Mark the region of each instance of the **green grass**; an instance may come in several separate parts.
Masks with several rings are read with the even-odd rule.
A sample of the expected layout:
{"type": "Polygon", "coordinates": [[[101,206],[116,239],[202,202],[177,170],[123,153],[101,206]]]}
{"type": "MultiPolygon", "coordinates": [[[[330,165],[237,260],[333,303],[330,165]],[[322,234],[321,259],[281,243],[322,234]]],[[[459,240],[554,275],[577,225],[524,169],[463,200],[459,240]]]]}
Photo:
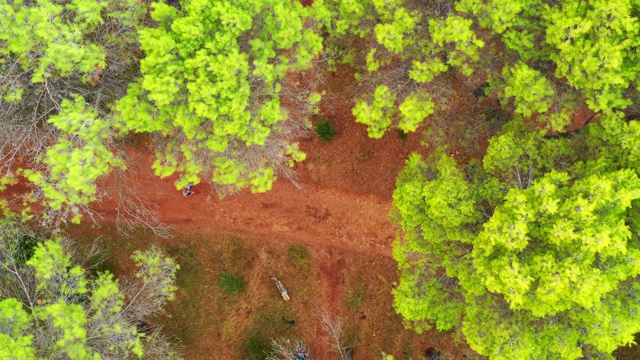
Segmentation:
{"type": "Polygon", "coordinates": [[[239,293],[245,291],[246,287],[246,284],[243,278],[233,275],[226,270],[218,279],[218,284],[220,288],[224,291],[229,294],[239,293]]]}
{"type": "Polygon", "coordinates": [[[176,283],[179,288],[188,289],[199,283],[198,282],[199,276],[202,268],[196,252],[192,247],[184,243],[177,243],[179,244],[169,246],[166,250],[168,254],[176,260],[180,267],[176,275],[176,283]]]}
{"type": "Polygon", "coordinates": [[[254,329],[250,332],[249,336],[244,345],[245,349],[245,356],[242,357],[242,359],[253,360],[262,360],[266,359],[272,352],[272,348],[268,339],[263,332],[259,329],[254,329]]]}
{"type": "Polygon", "coordinates": [[[366,297],[366,287],[362,284],[359,283],[347,291],[347,299],[346,303],[348,308],[351,310],[356,310],[362,307],[365,301],[366,297]]]}
{"type": "Polygon", "coordinates": [[[293,264],[298,266],[303,265],[307,263],[310,257],[309,253],[304,247],[297,245],[293,245],[288,248],[287,253],[288,258],[293,262],[293,264]]]}

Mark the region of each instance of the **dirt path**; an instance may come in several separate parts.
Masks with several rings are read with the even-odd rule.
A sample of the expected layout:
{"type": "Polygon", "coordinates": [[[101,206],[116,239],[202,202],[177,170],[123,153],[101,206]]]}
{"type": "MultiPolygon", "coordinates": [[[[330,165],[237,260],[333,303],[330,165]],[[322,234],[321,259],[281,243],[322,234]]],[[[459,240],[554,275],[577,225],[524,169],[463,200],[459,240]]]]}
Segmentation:
{"type": "Polygon", "coordinates": [[[195,187],[202,193],[185,198],[173,188],[173,182],[169,180],[160,183],[164,195],[154,200],[159,206],[160,216],[164,223],[174,226],[181,232],[218,233],[223,232],[236,233],[251,237],[269,238],[280,241],[299,242],[321,247],[326,246],[336,247],[348,251],[355,251],[373,254],[390,254],[390,244],[394,237],[394,230],[390,223],[388,214],[391,208],[391,200],[369,195],[355,195],[339,190],[306,184],[303,192],[284,180],[278,181],[272,190],[263,194],[253,194],[246,192],[221,199],[210,193],[208,188],[202,185],[195,187]]]}
{"type": "MultiPolygon", "coordinates": [[[[330,116],[338,135],[329,143],[320,142],[315,136],[301,141],[301,147],[308,155],[307,160],[297,167],[303,191],[284,179],[278,179],[269,193],[253,194],[249,191],[220,199],[208,184],[200,184],[195,187],[199,194],[186,197],[174,188],[177,175],[164,179],[143,175],[151,171],[152,156],[143,145],[133,149],[131,154],[140,165],[133,175],[145,198],[158,206],[160,221],[173,227],[175,233],[228,234],[254,239],[256,248],[279,248],[293,244],[303,245],[312,252],[318,264],[318,290],[321,306],[338,315],[343,311],[344,281],[354,267],[348,262],[365,262],[374,257],[391,257],[391,244],[396,235],[396,230],[388,218],[392,205],[391,197],[396,177],[409,153],[420,149],[420,135],[410,135],[408,139],[400,140],[395,132],[379,140],[368,139],[364,126],[356,124],[349,113],[330,116]]],[[[315,353],[317,359],[330,359],[336,357],[322,339],[325,335],[317,323],[316,330],[315,353]]],[[[115,216],[113,204],[105,203],[95,206],[107,222],[115,216]]],[[[394,277],[392,272],[387,277],[394,277]]]]}
{"type": "MultiPolygon", "coordinates": [[[[207,184],[201,184],[194,187],[200,194],[184,197],[174,186],[177,175],[163,179],[148,175],[151,171],[152,156],[144,144],[133,148],[131,154],[138,164],[133,174],[146,200],[157,205],[160,221],[173,227],[175,233],[230,234],[255,239],[255,246],[269,248],[292,244],[303,244],[312,251],[319,264],[318,280],[322,306],[336,314],[340,314],[339,287],[350,270],[350,265],[345,263],[345,258],[365,261],[376,256],[391,257],[391,244],[397,231],[388,218],[392,205],[391,197],[396,177],[409,153],[420,150],[420,135],[414,134],[401,140],[394,131],[378,141],[367,138],[365,126],[357,125],[347,108],[341,112],[335,110],[326,115],[336,129],[336,136],[330,143],[324,143],[314,136],[301,140],[301,149],[307,153],[307,160],[296,167],[303,190],[298,189],[285,179],[278,179],[269,193],[253,194],[248,191],[221,199],[207,184]]],[[[116,217],[113,203],[106,202],[92,206],[104,216],[101,221],[109,222],[116,217]]],[[[332,358],[329,347],[322,341],[317,340],[317,359],[332,358]]],[[[28,187],[21,183],[9,188],[5,195],[9,197],[26,192],[28,187]]],[[[324,335],[318,325],[316,332],[320,337],[324,335]]]]}

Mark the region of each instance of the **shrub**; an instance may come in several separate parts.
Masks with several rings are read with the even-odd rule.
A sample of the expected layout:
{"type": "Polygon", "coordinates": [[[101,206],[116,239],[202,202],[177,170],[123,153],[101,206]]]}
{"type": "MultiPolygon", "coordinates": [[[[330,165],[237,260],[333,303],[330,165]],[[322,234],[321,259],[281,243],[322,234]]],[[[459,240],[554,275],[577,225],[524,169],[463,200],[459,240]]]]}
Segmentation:
{"type": "Polygon", "coordinates": [[[408,133],[400,129],[397,129],[398,138],[403,141],[407,139],[408,133]]]}
{"type": "Polygon", "coordinates": [[[245,281],[241,277],[237,277],[225,271],[218,280],[219,287],[229,294],[242,292],[246,289],[246,285],[245,281]]]}
{"type": "Polygon", "coordinates": [[[305,263],[308,258],[309,258],[309,254],[307,250],[305,248],[298,245],[293,245],[288,248],[287,252],[287,256],[297,265],[305,263]]]}
{"type": "Polygon", "coordinates": [[[362,307],[365,301],[366,297],[366,287],[362,284],[356,284],[353,288],[348,291],[347,298],[347,307],[351,310],[356,310],[362,307]]]}
{"type": "Polygon", "coordinates": [[[335,135],[335,131],[332,125],[329,121],[323,119],[319,119],[316,124],[315,127],[316,135],[323,141],[327,142],[331,140],[335,135]]]}
{"type": "Polygon", "coordinates": [[[273,350],[270,344],[267,340],[262,332],[254,330],[250,335],[245,345],[246,354],[248,355],[248,359],[253,360],[264,360],[268,358],[270,354],[272,354],[273,350]]]}

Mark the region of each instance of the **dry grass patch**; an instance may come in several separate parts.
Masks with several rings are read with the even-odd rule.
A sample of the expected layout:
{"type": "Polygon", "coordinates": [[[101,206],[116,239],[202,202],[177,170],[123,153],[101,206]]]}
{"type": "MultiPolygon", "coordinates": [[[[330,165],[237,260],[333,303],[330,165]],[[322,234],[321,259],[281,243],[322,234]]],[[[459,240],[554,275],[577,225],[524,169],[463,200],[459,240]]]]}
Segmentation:
{"type": "MultiPolygon", "coordinates": [[[[98,234],[102,235],[102,249],[106,250],[108,256],[104,266],[117,273],[126,271],[131,264],[128,258],[133,250],[146,248],[153,242],[165,248],[170,255],[176,258],[181,267],[177,275],[178,289],[175,300],[167,306],[167,314],[155,321],[164,326],[165,333],[181,342],[185,359],[265,359],[271,348],[271,340],[304,340],[315,359],[330,349],[324,343],[327,337],[322,329],[318,311],[326,308],[334,318],[342,320],[342,343],[344,347],[355,347],[355,358],[378,359],[382,351],[399,359],[421,358],[427,348],[434,347],[445,350],[456,358],[461,358],[464,345],[455,344],[450,336],[433,331],[420,335],[403,327],[401,317],[393,310],[391,290],[396,279],[395,263],[392,258],[322,249],[315,249],[307,245],[281,243],[275,240],[259,240],[223,235],[180,235],[168,240],[158,239],[149,233],[141,232],[127,241],[119,238],[115,229],[104,227],[95,231],[86,226],[78,229],[87,241],[98,234]],[[290,301],[284,302],[271,279],[273,275],[284,283],[291,297],[290,301]]],[[[339,356],[335,351],[324,358],[337,360],[339,356]]]]}

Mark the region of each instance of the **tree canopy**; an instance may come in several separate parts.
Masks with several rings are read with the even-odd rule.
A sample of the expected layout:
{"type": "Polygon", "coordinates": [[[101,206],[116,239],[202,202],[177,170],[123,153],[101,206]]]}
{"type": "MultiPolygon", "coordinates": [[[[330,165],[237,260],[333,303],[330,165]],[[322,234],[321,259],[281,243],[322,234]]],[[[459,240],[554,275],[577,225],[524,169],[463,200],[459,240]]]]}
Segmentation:
{"type": "MultiPolygon", "coordinates": [[[[220,194],[249,187],[254,193],[268,191],[278,175],[293,179],[292,167],[307,157],[296,141],[310,130],[309,116],[334,103],[324,102],[309,78],[336,70],[339,63],[350,68],[358,85],[325,99],[344,97],[356,121],[366,126],[368,137],[379,138],[394,127],[403,133],[423,131],[425,145],[431,132],[449,135],[443,124],[482,130],[491,138],[481,161],[458,162],[440,150],[427,160],[412,154],[397,181],[394,215],[403,232],[393,248],[402,278],[394,292],[396,309],[416,330],[460,328],[475,351],[499,359],[605,357],[618,347],[631,342],[637,331],[639,254],[640,134],[638,98],[640,2],[628,0],[360,0],[315,0],[310,7],[293,0],[186,0],[178,3],[129,0],[0,0],[0,187],[25,178],[35,189],[22,200],[42,204],[49,219],[68,218],[79,223],[91,203],[106,195],[98,181],[111,173],[117,179],[127,168],[125,137],[147,132],[155,155],[152,169],[161,178],[180,173],[177,187],[209,181],[220,194]],[[492,111],[506,115],[492,126],[492,111]]],[[[148,340],[134,326],[145,316],[132,314],[133,309],[151,315],[172,295],[175,264],[154,249],[134,255],[144,281],[155,278],[154,293],[130,293],[107,273],[93,277],[77,265],[65,238],[44,239],[24,255],[24,237],[9,216],[0,226],[4,294],[0,307],[0,338],[27,358],[35,356],[86,358],[113,352],[116,357],[141,356],[148,340]],[[154,311],[136,302],[146,296],[154,311]]],[[[117,212],[149,216],[150,210],[132,192],[117,197],[137,210],[117,212]]]]}
{"type": "MultiPolygon", "coordinates": [[[[140,43],[146,56],[141,62],[142,79],[130,86],[127,96],[120,100],[117,107],[123,120],[123,129],[139,132],[149,132],[162,136],[153,169],[163,178],[178,171],[185,175],[177,186],[200,182],[202,176],[218,185],[239,188],[249,187],[258,193],[269,190],[279,168],[286,167],[290,159],[299,161],[305,158],[292,140],[306,125],[306,119],[291,119],[283,106],[283,93],[295,91],[285,78],[288,72],[305,70],[321,49],[321,38],[305,25],[311,11],[297,2],[285,0],[236,1],[194,0],[185,2],[182,11],[163,3],[154,3],[152,16],[158,23],[157,27],[140,29],[140,43]]],[[[319,100],[319,95],[310,95],[303,100],[308,108],[319,100]]]]}
{"type": "Polygon", "coordinates": [[[314,1],[314,7],[326,9],[325,17],[319,16],[328,36],[325,40],[328,44],[326,51],[340,53],[337,48],[350,38],[357,38],[353,45],[365,42],[365,49],[357,55],[352,51],[342,54],[340,61],[355,65],[362,89],[356,94],[354,107],[352,112],[358,122],[366,125],[369,137],[380,138],[393,126],[406,133],[416,131],[430,115],[446,109],[452,93],[442,88],[442,75],[450,71],[458,71],[468,76],[472,74],[484,43],[472,30],[473,21],[436,5],[401,0],[387,1],[368,0],[364,1],[336,0],[314,1]]]}
{"type": "Polygon", "coordinates": [[[637,165],[629,160],[637,152],[636,147],[618,145],[619,151],[611,154],[606,151],[624,130],[626,140],[638,141],[637,121],[626,122],[618,116],[612,115],[569,138],[547,138],[542,133],[529,130],[521,121],[514,121],[492,140],[482,164],[473,162],[463,167],[442,153],[428,162],[413,154],[399,178],[394,196],[394,206],[405,237],[394,245],[394,254],[399,264],[402,279],[394,291],[396,308],[412,326],[419,330],[428,329],[433,323],[441,331],[459,326],[473,349],[494,359],[533,358],[575,359],[591,355],[608,355],[620,346],[632,343],[640,327],[634,319],[640,309],[637,300],[640,295],[637,277],[640,273],[640,247],[636,241],[638,234],[637,219],[640,189],[637,165]]]}
{"type": "Polygon", "coordinates": [[[94,276],[80,265],[92,252],[81,251],[69,238],[58,236],[47,239],[27,229],[10,216],[0,221],[0,344],[0,358],[38,359],[61,359],[140,358],[144,355],[151,355],[155,358],[178,358],[177,353],[159,331],[140,330],[144,321],[161,312],[165,303],[173,298],[175,290],[175,275],[178,265],[155,246],[145,251],[135,251],[132,258],[138,268],[134,278],[117,280],[110,272],[99,272],[94,276]]]}
{"type": "Polygon", "coordinates": [[[0,152],[4,172],[11,167],[13,158],[32,160],[42,153],[44,148],[56,140],[59,130],[47,123],[49,116],[56,115],[61,109],[62,101],[71,100],[72,94],[82,97],[99,111],[101,117],[107,114],[113,101],[123,95],[129,81],[133,81],[137,37],[136,26],[144,20],[144,6],[140,2],[131,0],[119,0],[97,1],[93,0],[59,1],[0,1],[0,152]]]}

